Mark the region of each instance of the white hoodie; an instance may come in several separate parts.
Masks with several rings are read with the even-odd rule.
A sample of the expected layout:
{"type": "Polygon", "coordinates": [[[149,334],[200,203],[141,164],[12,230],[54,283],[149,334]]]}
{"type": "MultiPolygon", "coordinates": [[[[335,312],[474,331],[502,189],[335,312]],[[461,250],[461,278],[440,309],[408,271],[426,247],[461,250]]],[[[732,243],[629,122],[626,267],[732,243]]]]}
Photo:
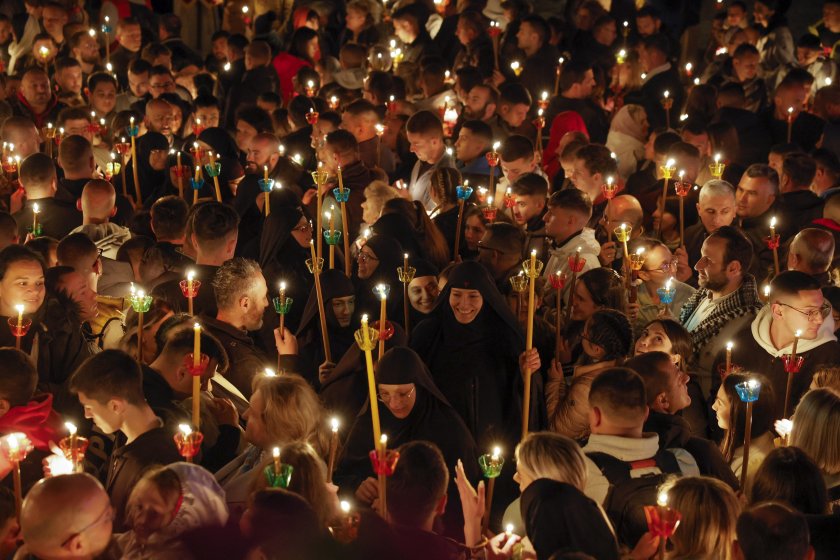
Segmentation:
{"type": "MultiPolygon", "coordinates": [[[[772,306],[766,304],[757,314],[751,325],[751,331],[754,339],[766,352],[775,358],[792,353],[792,343],[782,348],[776,348],[772,341],[770,334],[770,327],[772,320],[772,306]]],[[[816,338],[811,340],[800,338],[797,344],[797,353],[805,353],[828,342],[838,340],[834,334],[835,326],[832,315],[828,315],[821,325],[816,338]]]]}

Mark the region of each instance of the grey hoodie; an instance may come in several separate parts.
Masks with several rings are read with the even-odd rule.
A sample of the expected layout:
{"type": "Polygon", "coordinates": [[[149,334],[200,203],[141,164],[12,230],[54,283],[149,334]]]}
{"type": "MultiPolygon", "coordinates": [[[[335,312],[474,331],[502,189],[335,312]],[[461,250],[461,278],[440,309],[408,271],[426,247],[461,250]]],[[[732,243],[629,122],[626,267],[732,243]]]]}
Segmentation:
{"type": "Polygon", "coordinates": [[[128,228],[109,222],[107,223],[81,225],[70,232],[73,233],[83,233],[89,237],[96,245],[98,249],[102,250],[102,255],[108,258],[116,259],[117,253],[122,244],[132,237],[128,228]]]}

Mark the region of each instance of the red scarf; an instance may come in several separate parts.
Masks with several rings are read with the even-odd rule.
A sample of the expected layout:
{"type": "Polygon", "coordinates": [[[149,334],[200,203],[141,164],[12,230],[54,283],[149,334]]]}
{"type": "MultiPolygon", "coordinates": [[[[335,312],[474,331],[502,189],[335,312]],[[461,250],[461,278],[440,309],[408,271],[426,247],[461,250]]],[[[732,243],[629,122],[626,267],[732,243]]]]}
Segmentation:
{"type": "Polygon", "coordinates": [[[58,442],[61,438],[58,433],[62,421],[52,408],[53,395],[38,395],[26,405],[11,408],[7,413],[0,418],[0,434],[7,434],[15,432],[21,432],[25,434],[36,448],[49,451],[49,441],[58,442]]]}
{"type": "Polygon", "coordinates": [[[840,224],[831,219],[827,218],[820,218],[812,221],[813,224],[819,225],[824,227],[832,231],[840,231],[840,224]]]}

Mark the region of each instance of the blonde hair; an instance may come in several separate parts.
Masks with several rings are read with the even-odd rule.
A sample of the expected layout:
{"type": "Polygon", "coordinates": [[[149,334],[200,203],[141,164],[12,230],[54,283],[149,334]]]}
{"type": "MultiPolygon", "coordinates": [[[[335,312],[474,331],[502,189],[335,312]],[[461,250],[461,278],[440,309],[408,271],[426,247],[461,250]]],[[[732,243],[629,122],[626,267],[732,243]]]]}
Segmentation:
{"type": "Polygon", "coordinates": [[[370,206],[378,206],[379,210],[378,214],[381,214],[384,205],[388,200],[399,197],[399,192],[384,181],[380,180],[373,180],[364,190],[365,201],[370,206]]]}
{"type": "Polygon", "coordinates": [[[299,441],[310,443],[322,458],[327,453],[328,447],[327,436],[325,432],[323,407],[317,395],[309,384],[297,374],[285,374],[271,377],[260,374],[254,378],[253,391],[260,391],[265,404],[262,416],[269,439],[282,447],[292,442],[299,441]]]}
{"type": "Polygon", "coordinates": [[[829,388],[834,390],[840,392],[840,367],[824,367],[817,370],[813,376],[812,383],[815,388],[829,388]]]}
{"type": "Polygon", "coordinates": [[[527,435],[517,447],[515,453],[518,469],[533,479],[545,478],[570,484],[583,492],[586,482],[586,468],[582,450],[575,441],[565,436],[551,432],[535,432],[527,435]]]}
{"type": "Polygon", "coordinates": [[[662,487],[668,491],[668,505],[682,513],[682,519],[678,529],[671,538],[673,549],[669,558],[689,558],[687,557],[731,559],[732,544],[736,537],[736,523],[741,510],[740,502],[732,489],[724,483],[714,478],[702,476],[678,478],[670,488],[662,487]]]}
{"type": "Polygon", "coordinates": [[[830,388],[822,388],[812,390],[806,393],[796,408],[793,420],[793,427],[790,437],[790,445],[801,449],[810,456],[825,475],[834,475],[840,473],[840,393],[830,388]]]}
{"type": "MultiPolygon", "coordinates": [[[[313,509],[318,517],[322,527],[329,526],[334,515],[333,507],[326,483],[327,479],[327,468],[323,460],[309,443],[297,441],[287,445],[281,448],[280,460],[283,464],[290,465],[293,469],[287,490],[296,493],[306,500],[313,509]]],[[[273,458],[267,458],[255,472],[250,488],[249,501],[257,491],[268,488],[268,482],[263,469],[273,466],[273,458]]]]}

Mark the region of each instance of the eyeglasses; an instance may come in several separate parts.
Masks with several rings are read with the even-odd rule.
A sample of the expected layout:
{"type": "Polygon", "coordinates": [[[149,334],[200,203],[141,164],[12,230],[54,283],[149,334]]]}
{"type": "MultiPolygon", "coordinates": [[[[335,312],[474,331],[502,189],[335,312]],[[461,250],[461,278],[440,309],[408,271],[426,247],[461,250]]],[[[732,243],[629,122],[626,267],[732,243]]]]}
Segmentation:
{"type": "Polygon", "coordinates": [[[303,233],[307,232],[312,231],[312,227],[311,224],[307,223],[296,227],[291,230],[291,231],[295,232],[299,232],[303,233]]]}
{"type": "Polygon", "coordinates": [[[370,254],[364,252],[360,252],[357,258],[359,262],[377,261],[381,260],[376,257],[370,254]]]}
{"type": "Polygon", "coordinates": [[[174,82],[170,81],[165,83],[159,84],[150,84],[151,89],[165,89],[175,86],[174,82]]]}
{"type": "Polygon", "coordinates": [[[113,508],[109,502],[104,511],[92,522],[88,525],[70,535],[61,545],[62,548],[66,547],[72,539],[105,522],[112,522],[115,516],[113,508]]]}
{"type": "Polygon", "coordinates": [[[806,310],[802,310],[787,304],[777,301],[776,304],[790,308],[802,314],[807,316],[809,322],[818,322],[819,319],[825,319],[831,312],[832,308],[829,303],[825,303],[817,309],[806,310]]]}
{"type": "Polygon", "coordinates": [[[382,402],[387,404],[395,400],[402,401],[408,400],[412,398],[416,390],[416,386],[407,392],[399,393],[399,392],[392,395],[386,394],[381,394],[381,393],[377,395],[378,400],[382,402]]]}

